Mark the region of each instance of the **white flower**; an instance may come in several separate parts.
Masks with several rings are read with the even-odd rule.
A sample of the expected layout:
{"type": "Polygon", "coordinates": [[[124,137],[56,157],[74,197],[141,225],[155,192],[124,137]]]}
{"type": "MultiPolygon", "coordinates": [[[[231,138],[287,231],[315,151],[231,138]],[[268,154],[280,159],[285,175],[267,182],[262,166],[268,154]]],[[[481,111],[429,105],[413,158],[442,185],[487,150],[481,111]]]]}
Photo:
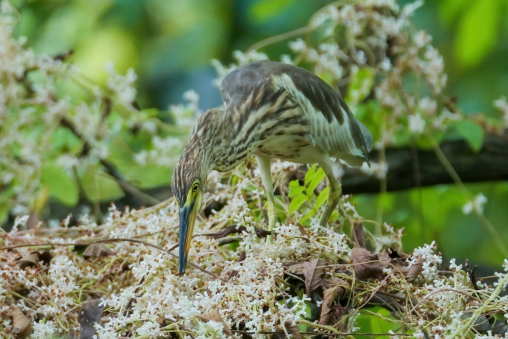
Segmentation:
{"type": "Polygon", "coordinates": [[[410,132],[418,134],[420,134],[424,132],[425,125],[426,123],[419,114],[408,115],[408,120],[409,128],[410,132]]]}
{"type": "Polygon", "coordinates": [[[132,68],[129,68],[125,76],[120,75],[116,73],[113,62],[111,60],[105,64],[104,68],[108,75],[108,88],[113,90],[119,101],[122,104],[126,107],[131,108],[136,96],[137,91],[134,87],[135,81],[137,80],[137,76],[135,72],[132,68]]]}
{"type": "Polygon", "coordinates": [[[456,259],[451,259],[450,262],[449,266],[450,270],[460,270],[462,269],[462,265],[460,264],[458,265],[455,263],[456,259]]]}
{"type": "Polygon", "coordinates": [[[504,121],[505,127],[508,127],[508,104],[507,100],[505,96],[502,97],[494,101],[494,107],[501,111],[503,115],[503,119],[504,121]]]}
{"type": "Polygon", "coordinates": [[[386,175],[388,171],[388,163],[384,162],[380,161],[382,162],[371,162],[369,166],[365,161],[360,168],[361,172],[370,176],[372,176],[380,180],[387,177],[386,176],[386,175]]]}
{"type": "Polygon", "coordinates": [[[424,113],[428,116],[430,116],[434,115],[437,111],[437,102],[434,100],[428,97],[423,97],[425,98],[420,99],[418,103],[418,108],[424,113]]]}
{"type": "Polygon", "coordinates": [[[241,51],[237,50],[233,52],[233,56],[237,61],[239,65],[243,65],[248,63],[251,62],[257,61],[266,60],[269,58],[268,57],[265,53],[259,52],[255,50],[251,50],[245,53],[241,51]]]}
{"type": "Polygon", "coordinates": [[[191,90],[186,91],[183,95],[184,99],[190,102],[190,103],[197,104],[199,100],[199,96],[195,91],[191,89],[191,90]]]}
{"type": "Polygon", "coordinates": [[[296,40],[288,43],[289,47],[293,52],[298,53],[303,53],[307,51],[307,46],[305,42],[300,38],[296,40]]]}
{"type": "Polygon", "coordinates": [[[483,208],[486,202],[487,202],[487,198],[481,193],[478,193],[472,201],[468,201],[463,207],[462,209],[463,213],[467,215],[474,211],[475,212],[481,214],[483,213],[483,208]]]}
{"type": "Polygon", "coordinates": [[[393,66],[392,65],[389,58],[385,58],[381,63],[379,67],[384,71],[388,71],[392,69],[393,66]]]}
{"type": "Polygon", "coordinates": [[[284,55],[281,55],[281,62],[288,64],[293,64],[293,62],[291,58],[292,57],[286,54],[282,54],[284,55]]]}

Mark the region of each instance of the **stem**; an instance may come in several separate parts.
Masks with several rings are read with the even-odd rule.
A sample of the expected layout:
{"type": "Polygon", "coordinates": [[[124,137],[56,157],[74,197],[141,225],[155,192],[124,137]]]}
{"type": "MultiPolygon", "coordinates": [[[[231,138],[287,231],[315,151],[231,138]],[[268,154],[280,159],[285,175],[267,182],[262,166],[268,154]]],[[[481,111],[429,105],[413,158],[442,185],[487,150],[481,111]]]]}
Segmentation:
{"type": "Polygon", "coordinates": [[[258,50],[269,45],[284,41],[301,35],[309,33],[316,29],[308,26],[306,26],[297,29],[268,38],[260,41],[254,44],[248,48],[247,52],[258,50]]]}
{"type": "MultiPolygon", "coordinates": [[[[433,139],[434,144],[434,150],[438,158],[455,183],[463,190],[465,195],[471,200],[471,195],[465,185],[462,181],[459,176],[442,151],[435,139],[433,139]]],[[[495,228],[485,216],[481,212],[474,210],[481,223],[487,230],[503,255],[503,256],[508,258],[508,251],[503,243],[502,239],[497,232],[495,228]]],[[[433,138],[432,135],[429,137],[433,138]]]]}

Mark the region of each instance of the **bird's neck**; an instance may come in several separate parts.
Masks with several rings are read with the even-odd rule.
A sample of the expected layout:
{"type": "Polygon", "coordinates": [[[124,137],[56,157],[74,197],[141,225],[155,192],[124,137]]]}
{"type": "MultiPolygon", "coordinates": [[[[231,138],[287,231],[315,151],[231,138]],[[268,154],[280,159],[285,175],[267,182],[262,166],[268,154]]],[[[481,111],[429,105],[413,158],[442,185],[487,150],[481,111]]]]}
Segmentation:
{"type": "Polygon", "coordinates": [[[194,129],[191,139],[185,148],[179,162],[186,168],[189,176],[197,177],[206,180],[207,176],[216,166],[217,153],[220,152],[220,142],[223,138],[223,134],[225,129],[223,122],[225,115],[222,109],[212,109],[203,114],[198,120],[194,129]]]}

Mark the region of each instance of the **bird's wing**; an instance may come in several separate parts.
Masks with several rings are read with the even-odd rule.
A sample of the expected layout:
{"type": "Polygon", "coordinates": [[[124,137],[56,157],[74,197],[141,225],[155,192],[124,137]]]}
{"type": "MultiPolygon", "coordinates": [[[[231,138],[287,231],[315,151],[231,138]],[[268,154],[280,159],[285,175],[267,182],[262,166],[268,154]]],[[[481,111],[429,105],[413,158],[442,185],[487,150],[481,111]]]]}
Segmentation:
{"type": "Polygon", "coordinates": [[[349,124],[348,129],[354,144],[366,157],[370,150],[366,141],[373,139],[367,129],[361,127],[342,97],[320,78],[311,72],[299,67],[283,63],[265,60],[251,63],[238,68],[227,75],[221,84],[221,92],[226,108],[232,113],[241,111],[242,105],[249,104],[248,111],[253,112],[265,105],[276,102],[284,94],[297,91],[303,95],[312,105],[314,109],[324,115],[329,124],[335,119],[341,127],[345,123],[349,124]],[[295,91],[291,91],[286,88],[273,86],[273,77],[280,78],[286,76],[290,78],[295,91]]]}

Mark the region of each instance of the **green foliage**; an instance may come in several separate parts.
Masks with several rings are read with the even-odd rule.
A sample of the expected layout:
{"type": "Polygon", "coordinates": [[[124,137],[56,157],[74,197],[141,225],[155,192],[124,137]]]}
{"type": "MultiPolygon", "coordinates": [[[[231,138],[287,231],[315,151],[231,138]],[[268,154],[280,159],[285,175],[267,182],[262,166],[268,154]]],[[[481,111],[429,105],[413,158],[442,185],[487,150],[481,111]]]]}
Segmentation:
{"type": "Polygon", "coordinates": [[[253,4],[250,13],[251,16],[255,22],[261,22],[266,20],[271,19],[279,15],[290,7],[295,0],[261,0],[253,4]]]}
{"type": "Polygon", "coordinates": [[[480,151],[483,145],[484,135],[484,131],[482,127],[474,122],[469,120],[464,120],[457,123],[455,127],[460,135],[468,142],[473,151],[478,152],[480,151]]]}
{"type": "Polygon", "coordinates": [[[504,10],[503,1],[499,0],[483,0],[479,1],[472,1],[460,21],[458,29],[458,35],[455,48],[458,60],[466,67],[471,67],[479,64],[494,47],[496,43],[502,16],[504,10]]]}
{"type": "Polygon", "coordinates": [[[356,66],[351,69],[352,74],[347,93],[345,97],[346,102],[353,107],[364,100],[371,92],[373,87],[376,73],[374,69],[365,67],[360,68],[356,66]]]}
{"type": "MultiPolygon", "coordinates": [[[[355,320],[357,326],[361,328],[361,332],[366,333],[388,333],[391,329],[393,332],[397,332],[398,326],[395,322],[396,320],[391,315],[389,311],[381,307],[374,307],[362,310],[355,320]]],[[[366,339],[373,337],[369,335],[363,335],[361,336],[355,336],[355,338],[359,338],[366,339]]]]}
{"type": "Polygon", "coordinates": [[[52,196],[56,197],[61,202],[68,206],[75,206],[77,203],[79,198],[78,187],[74,179],[68,175],[66,171],[55,163],[44,164],[41,170],[41,181],[49,190],[52,196]]]}
{"type": "MultiPolygon", "coordinates": [[[[289,185],[290,190],[288,196],[292,198],[289,207],[289,214],[291,215],[298,211],[305,215],[297,221],[301,224],[308,224],[309,219],[317,215],[319,210],[328,199],[330,191],[328,186],[316,194],[316,188],[322,183],[326,176],[326,175],[322,168],[316,169],[315,163],[306,173],[303,187],[300,185],[299,180],[291,181],[289,185]]],[[[335,221],[339,216],[338,211],[333,211],[329,221],[335,221]]]]}
{"type": "Polygon", "coordinates": [[[117,199],[125,195],[118,183],[110,177],[105,174],[101,172],[95,167],[90,167],[85,173],[82,178],[82,183],[86,197],[92,201],[109,201],[117,199]]]}

